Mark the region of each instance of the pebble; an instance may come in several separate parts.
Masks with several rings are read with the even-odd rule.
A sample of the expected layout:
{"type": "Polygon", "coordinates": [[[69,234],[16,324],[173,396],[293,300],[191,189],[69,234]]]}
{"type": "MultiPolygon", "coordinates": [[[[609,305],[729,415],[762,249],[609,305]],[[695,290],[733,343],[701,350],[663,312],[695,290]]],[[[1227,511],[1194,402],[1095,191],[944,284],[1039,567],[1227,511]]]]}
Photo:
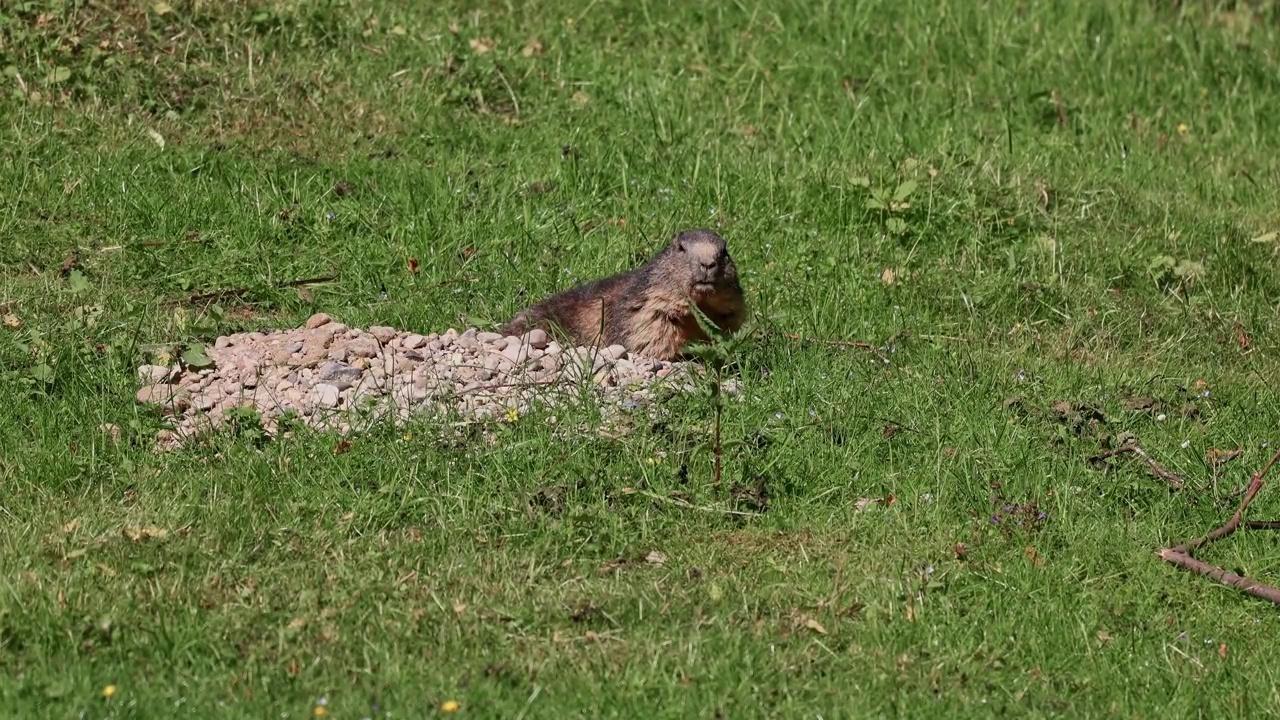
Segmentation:
{"type": "MultiPolygon", "coordinates": [[[[274,419],[290,412],[317,429],[347,433],[381,421],[402,422],[415,413],[455,413],[473,420],[492,418],[503,422],[511,410],[523,415],[535,407],[551,407],[579,402],[579,383],[587,380],[607,407],[651,405],[650,387],[666,378],[699,371],[692,363],[673,363],[631,356],[621,344],[603,348],[563,347],[538,328],[516,338],[472,328],[427,334],[402,331],[389,327],[349,328],[324,313],[316,313],[300,328],[222,335],[207,352],[215,366],[194,372],[156,365],[140,365],[137,374],[141,386],[135,397],[137,403],[162,407],[172,428],[156,444],[170,450],[193,436],[222,425],[230,408],[249,407],[260,412],[266,432],[274,434],[280,429],[274,419]]],[[[696,383],[677,381],[675,390],[696,390],[696,383]]]]}
{"type": "Polygon", "coordinates": [[[325,313],[316,313],[307,319],[305,326],[308,329],[315,329],[323,326],[331,322],[331,317],[325,313]]]}
{"type": "Polygon", "coordinates": [[[162,383],[169,379],[173,371],[170,367],[155,365],[143,365],[138,368],[138,378],[144,384],[151,384],[162,383]]]}
{"type": "Polygon", "coordinates": [[[316,403],[325,408],[332,408],[338,405],[340,389],[332,384],[322,383],[314,386],[313,391],[316,403]]]}

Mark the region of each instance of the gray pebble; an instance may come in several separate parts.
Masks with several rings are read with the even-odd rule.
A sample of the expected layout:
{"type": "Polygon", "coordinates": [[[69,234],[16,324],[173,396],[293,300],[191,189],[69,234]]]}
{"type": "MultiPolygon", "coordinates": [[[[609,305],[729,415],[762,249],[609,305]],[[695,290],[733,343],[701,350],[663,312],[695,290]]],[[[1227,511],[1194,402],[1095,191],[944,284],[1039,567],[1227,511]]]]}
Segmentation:
{"type": "Polygon", "coordinates": [[[337,406],[339,399],[339,388],[331,384],[322,383],[316,385],[312,390],[312,394],[316,403],[322,407],[327,408],[333,408],[337,406]]]}

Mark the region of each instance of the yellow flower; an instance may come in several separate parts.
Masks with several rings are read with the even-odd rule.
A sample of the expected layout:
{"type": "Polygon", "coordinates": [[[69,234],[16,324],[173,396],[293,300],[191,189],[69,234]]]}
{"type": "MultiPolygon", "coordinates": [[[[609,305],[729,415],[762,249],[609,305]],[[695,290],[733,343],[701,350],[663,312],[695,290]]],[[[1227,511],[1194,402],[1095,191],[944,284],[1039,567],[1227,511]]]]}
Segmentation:
{"type": "Polygon", "coordinates": [[[327,713],[327,708],[321,705],[318,705],[313,708],[313,716],[317,718],[323,718],[327,713]]]}
{"type": "Polygon", "coordinates": [[[518,420],[519,416],[517,409],[513,408],[509,408],[506,413],[506,418],[508,422],[515,422],[518,420]]]}
{"type": "Polygon", "coordinates": [[[1189,126],[1185,123],[1180,123],[1177,127],[1178,134],[1184,136],[1188,135],[1190,130],[1189,126]]]}
{"type": "Polygon", "coordinates": [[[454,713],[461,709],[461,705],[458,701],[452,700],[447,700],[441,704],[440,708],[443,713],[454,713]]]}
{"type": "Polygon", "coordinates": [[[109,700],[117,693],[117,686],[113,684],[109,684],[103,688],[102,693],[104,697],[109,700]]]}

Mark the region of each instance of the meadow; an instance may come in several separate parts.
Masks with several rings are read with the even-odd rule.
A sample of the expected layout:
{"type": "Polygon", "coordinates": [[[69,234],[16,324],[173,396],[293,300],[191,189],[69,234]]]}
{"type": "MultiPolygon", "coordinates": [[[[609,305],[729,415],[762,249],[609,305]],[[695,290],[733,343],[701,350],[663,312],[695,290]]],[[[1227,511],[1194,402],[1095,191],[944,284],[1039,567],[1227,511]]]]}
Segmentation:
{"type": "MultiPolygon", "coordinates": [[[[0,0],[0,715],[31,718],[274,717],[726,718],[1275,716],[1280,710],[1276,606],[1162,562],[1155,552],[1221,525],[1280,440],[1277,348],[1280,228],[1280,6],[1207,0],[1041,2],[560,0],[410,3],[381,0],[0,0]],[[270,440],[242,425],[173,453],[153,451],[161,418],[132,399],[147,346],[294,325],[321,311],[353,326],[386,325],[426,332],[496,325],[530,302],[573,283],[635,267],[678,229],[711,227],[728,240],[752,308],[727,370],[744,390],[722,406],[723,483],[713,483],[713,397],[675,396],[659,423],[638,416],[623,433],[595,433],[600,408],[455,429],[424,421],[350,437],[305,432],[270,440]],[[1131,440],[1186,483],[1178,490],[1137,457],[1098,455],[1131,440]]],[[[1198,556],[1245,576],[1280,582],[1275,534],[1253,532],[1210,546],[1198,556]]],[[[1280,516],[1280,492],[1264,487],[1250,517],[1280,516]]]]}

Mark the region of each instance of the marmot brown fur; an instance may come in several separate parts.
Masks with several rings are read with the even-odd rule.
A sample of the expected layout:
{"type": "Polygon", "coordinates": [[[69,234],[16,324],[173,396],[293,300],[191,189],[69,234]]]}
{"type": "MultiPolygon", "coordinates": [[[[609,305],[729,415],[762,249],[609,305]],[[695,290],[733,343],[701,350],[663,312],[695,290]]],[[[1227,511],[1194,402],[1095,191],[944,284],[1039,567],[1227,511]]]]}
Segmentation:
{"type": "Polygon", "coordinates": [[[745,320],[745,300],[734,265],[724,240],[713,231],[694,229],[680,232],[644,266],[613,276],[585,283],[553,295],[518,314],[500,331],[506,336],[521,336],[536,327],[552,333],[560,332],[578,346],[623,345],[630,353],[654,359],[673,360],[680,357],[687,342],[708,340],[690,306],[694,303],[718,328],[730,335],[739,329],[745,320]]]}

